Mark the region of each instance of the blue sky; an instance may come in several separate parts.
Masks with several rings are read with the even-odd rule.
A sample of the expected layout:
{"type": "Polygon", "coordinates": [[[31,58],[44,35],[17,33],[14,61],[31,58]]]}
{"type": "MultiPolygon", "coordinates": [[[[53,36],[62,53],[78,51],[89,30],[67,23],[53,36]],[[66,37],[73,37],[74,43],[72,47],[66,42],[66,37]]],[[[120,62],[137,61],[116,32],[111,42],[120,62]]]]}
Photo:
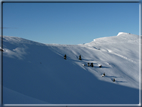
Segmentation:
{"type": "Polygon", "coordinates": [[[97,38],[110,36],[114,36],[118,34],[118,32],[126,32],[134,34],[139,35],[139,3],[4,3],[3,6],[3,35],[8,36],[22,37],[23,38],[43,43],[51,44],[49,43],[64,44],[78,44],[87,43],[93,41],[93,39],[97,38]]]}

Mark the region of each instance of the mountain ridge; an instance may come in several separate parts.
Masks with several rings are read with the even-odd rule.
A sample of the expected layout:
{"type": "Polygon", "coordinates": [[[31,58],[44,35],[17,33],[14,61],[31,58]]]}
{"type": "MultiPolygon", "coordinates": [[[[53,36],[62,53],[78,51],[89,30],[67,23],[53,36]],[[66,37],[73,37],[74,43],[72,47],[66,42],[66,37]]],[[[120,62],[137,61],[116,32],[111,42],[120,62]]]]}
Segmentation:
{"type": "MultiPolygon", "coordinates": [[[[118,42],[114,42],[113,45],[110,41],[115,37],[107,37],[107,43],[100,39],[98,43],[90,42],[90,43],[75,45],[62,45],[44,44],[19,38],[13,37],[3,37],[3,50],[4,48],[3,56],[3,86],[8,89],[12,90],[16,91],[22,95],[26,95],[32,98],[38,99],[40,101],[47,102],[53,104],[126,104],[138,104],[139,82],[139,46],[138,42],[133,41],[129,42],[128,39],[124,39],[128,42],[119,42],[119,40],[124,40],[120,36],[116,36],[118,42]],[[93,67],[87,66],[87,63],[93,63],[93,67]],[[66,54],[67,58],[66,60],[62,57],[66,54]],[[99,68],[98,64],[102,64],[102,68],[99,68]],[[103,73],[107,74],[103,77],[100,77],[103,73]],[[78,60],[80,54],[82,59],[83,60],[78,60]],[[115,78],[117,80],[114,82],[111,80],[115,78]],[[114,90],[116,91],[109,91],[114,90]]],[[[24,101],[12,100],[11,98],[11,102],[8,101],[9,97],[7,95],[5,90],[4,92],[4,103],[7,104],[12,103],[10,102],[17,103],[25,102],[29,103],[29,101],[22,99],[24,101]]],[[[13,98],[17,96],[16,95],[11,94],[13,98]]],[[[10,94],[13,91],[8,91],[10,94]]]]}

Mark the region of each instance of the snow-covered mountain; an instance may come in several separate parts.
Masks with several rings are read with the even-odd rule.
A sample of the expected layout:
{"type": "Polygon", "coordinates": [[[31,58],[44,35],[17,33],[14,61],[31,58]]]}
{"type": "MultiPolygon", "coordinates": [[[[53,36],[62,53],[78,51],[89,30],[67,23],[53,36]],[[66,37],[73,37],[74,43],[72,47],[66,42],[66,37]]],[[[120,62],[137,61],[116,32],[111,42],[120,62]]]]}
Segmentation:
{"type": "Polygon", "coordinates": [[[90,43],[75,45],[46,44],[36,42],[27,40],[22,38],[5,36],[3,38],[3,50],[4,48],[3,57],[3,103],[6,104],[70,104],[139,104],[139,40],[139,36],[132,34],[121,32],[116,36],[95,39],[90,43]],[[93,67],[86,65],[89,63],[93,63],[93,67]],[[83,60],[78,60],[80,54],[82,59],[83,60]],[[65,61],[64,57],[65,53],[67,57],[65,61]],[[106,73],[104,77],[102,77],[102,73],[106,73]],[[103,65],[100,69],[99,65],[103,65]],[[112,80],[115,79],[115,82],[112,80]]]}

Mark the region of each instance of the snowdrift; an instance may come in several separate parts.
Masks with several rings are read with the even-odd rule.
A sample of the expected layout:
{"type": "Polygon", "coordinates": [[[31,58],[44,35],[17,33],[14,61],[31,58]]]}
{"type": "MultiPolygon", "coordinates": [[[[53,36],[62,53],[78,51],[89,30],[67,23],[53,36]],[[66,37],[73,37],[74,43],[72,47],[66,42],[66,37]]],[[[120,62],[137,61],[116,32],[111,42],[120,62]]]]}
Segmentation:
{"type": "Polygon", "coordinates": [[[3,103],[6,104],[138,104],[139,102],[139,40],[139,36],[127,33],[120,32],[117,36],[100,38],[96,39],[90,43],[75,45],[44,44],[32,41],[27,40],[22,38],[14,37],[4,36],[3,41],[3,50],[4,48],[3,57],[3,103]],[[93,63],[93,67],[87,66],[87,63],[93,63]],[[64,57],[65,53],[67,55],[67,59],[65,61],[64,57]],[[81,55],[82,60],[77,59],[81,55]],[[101,64],[103,66],[101,68],[97,65],[101,64]],[[104,77],[102,77],[102,73],[106,73],[104,77]],[[115,78],[115,82],[111,81],[115,78]]]}

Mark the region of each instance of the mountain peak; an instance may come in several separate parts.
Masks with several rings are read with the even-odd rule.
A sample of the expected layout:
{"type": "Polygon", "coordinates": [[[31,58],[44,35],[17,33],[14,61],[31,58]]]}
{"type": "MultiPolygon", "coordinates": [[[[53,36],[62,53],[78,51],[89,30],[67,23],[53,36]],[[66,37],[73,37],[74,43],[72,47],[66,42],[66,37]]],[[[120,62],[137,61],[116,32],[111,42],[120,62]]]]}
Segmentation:
{"type": "Polygon", "coordinates": [[[123,32],[119,32],[117,35],[117,36],[124,35],[129,35],[130,33],[123,32]]]}

